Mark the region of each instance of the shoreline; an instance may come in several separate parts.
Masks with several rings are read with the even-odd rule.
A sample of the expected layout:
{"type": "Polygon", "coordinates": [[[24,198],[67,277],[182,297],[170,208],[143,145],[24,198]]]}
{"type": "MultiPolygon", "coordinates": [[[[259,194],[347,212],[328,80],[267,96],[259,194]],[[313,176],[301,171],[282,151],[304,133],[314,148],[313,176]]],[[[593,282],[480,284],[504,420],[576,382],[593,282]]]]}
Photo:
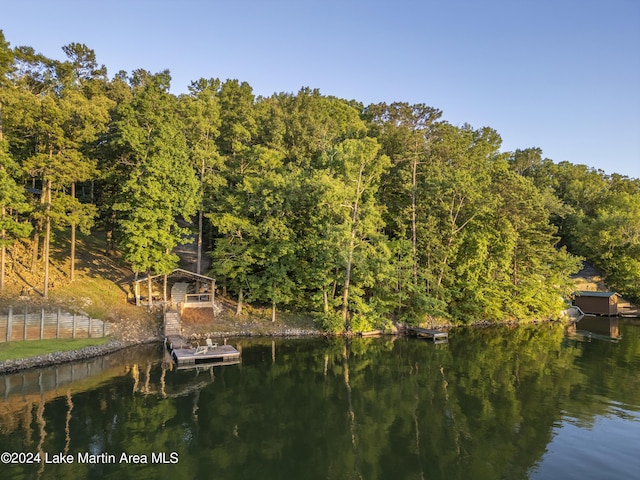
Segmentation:
{"type": "MultiPolygon", "coordinates": [[[[160,336],[156,336],[130,341],[125,341],[113,339],[102,345],[85,347],[80,349],[46,354],[18,359],[7,360],[0,362],[0,376],[34,368],[41,368],[95,358],[140,345],[155,343],[161,343],[165,340],[160,336]]],[[[363,337],[374,335],[403,335],[402,331],[390,332],[351,332],[344,334],[333,334],[314,329],[286,328],[279,331],[265,333],[247,330],[237,331],[214,332],[185,334],[185,338],[194,341],[201,340],[205,338],[244,337],[282,338],[291,337],[330,337],[334,336],[363,337]]],[[[504,322],[495,322],[480,321],[463,327],[478,328],[486,328],[496,326],[507,326],[512,327],[525,325],[549,323],[563,320],[553,319],[548,319],[522,323],[510,321],[504,322]]],[[[462,326],[441,325],[432,328],[451,330],[462,326]]]]}
{"type": "Polygon", "coordinates": [[[106,355],[135,346],[150,343],[156,342],[156,339],[149,339],[145,341],[133,342],[124,342],[116,339],[112,339],[103,345],[85,347],[80,349],[61,352],[54,352],[47,354],[18,359],[6,360],[0,363],[0,375],[15,373],[19,371],[34,368],[41,368],[95,358],[106,355]]]}
{"type": "MultiPolygon", "coordinates": [[[[0,362],[0,376],[34,368],[41,368],[95,358],[140,345],[156,343],[163,343],[163,338],[158,336],[130,341],[124,341],[113,338],[103,345],[84,347],[80,349],[61,352],[57,352],[24,358],[7,360],[0,362]]],[[[191,334],[186,337],[191,340],[203,339],[208,336],[212,338],[235,337],[302,337],[327,336],[327,334],[316,330],[288,328],[278,332],[260,333],[248,331],[224,332],[214,332],[204,335],[191,334]]]]}

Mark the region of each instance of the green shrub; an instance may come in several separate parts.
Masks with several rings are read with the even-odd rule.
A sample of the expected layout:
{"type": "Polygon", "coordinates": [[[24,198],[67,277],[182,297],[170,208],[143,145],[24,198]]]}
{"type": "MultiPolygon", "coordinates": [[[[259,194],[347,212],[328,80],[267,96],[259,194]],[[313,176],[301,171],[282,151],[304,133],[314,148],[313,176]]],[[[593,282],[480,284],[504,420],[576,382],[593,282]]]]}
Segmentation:
{"type": "Polygon", "coordinates": [[[317,327],[321,330],[330,333],[340,333],[344,331],[344,324],[340,312],[333,311],[321,314],[317,319],[316,322],[317,327]]]}

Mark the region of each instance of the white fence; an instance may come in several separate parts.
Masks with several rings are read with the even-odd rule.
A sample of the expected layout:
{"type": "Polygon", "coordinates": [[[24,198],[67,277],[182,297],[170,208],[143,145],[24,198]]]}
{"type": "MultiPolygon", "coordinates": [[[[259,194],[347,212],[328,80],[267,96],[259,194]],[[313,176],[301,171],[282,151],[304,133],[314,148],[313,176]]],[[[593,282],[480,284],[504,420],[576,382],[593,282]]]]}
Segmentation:
{"type": "Polygon", "coordinates": [[[36,311],[29,311],[27,307],[18,310],[10,306],[8,312],[0,314],[0,342],[26,340],[64,338],[93,338],[104,337],[110,333],[110,325],[100,320],[83,315],[72,314],[58,310],[53,312],[47,311],[43,308],[36,311]]]}

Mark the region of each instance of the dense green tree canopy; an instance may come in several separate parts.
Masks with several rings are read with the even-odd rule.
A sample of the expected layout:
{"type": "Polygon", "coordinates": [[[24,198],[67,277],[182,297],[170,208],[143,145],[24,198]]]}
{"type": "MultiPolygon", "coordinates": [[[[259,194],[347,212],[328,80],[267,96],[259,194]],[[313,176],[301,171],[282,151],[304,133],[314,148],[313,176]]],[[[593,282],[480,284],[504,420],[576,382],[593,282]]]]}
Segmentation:
{"type": "Polygon", "coordinates": [[[548,317],[557,314],[571,290],[570,274],[579,268],[578,255],[597,264],[617,290],[636,299],[640,298],[640,181],[542,157],[538,147],[502,152],[500,134],[488,127],[454,126],[441,119],[442,111],[426,105],[397,102],[368,105],[324,95],[314,88],[257,98],[249,84],[238,80],[198,79],[184,96],[170,93],[170,72],[122,71],[110,78],[90,47],[74,42],[62,48],[66,61],[51,60],[28,47],[12,48],[0,33],[0,168],[3,252],[32,231],[33,271],[46,270],[51,229],[92,227],[94,219],[109,239],[109,250],[117,248],[135,272],[166,273],[178,264],[174,249],[197,231],[199,270],[206,255],[222,290],[238,298],[238,314],[245,300],[277,309],[317,311],[325,328],[362,330],[379,327],[391,320],[422,322],[437,318],[460,322],[548,317]]]}
{"type": "Polygon", "coordinates": [[[184,241],[187,230],[179,226],[178,218],[188,219],[194,214],[199,203],[199,190],[196,174],[190,162],[186,139],[177,114],[177,100],[168,93],[170,78],[167,71],[153,76],[147,72],[138,72],[140,79],[134,79],[136,86],[131,102],[121,104],[117,114],[114,141],[118,142],[130,166],[128,176],[120,188],[119,201],[113,207],[119,214],[120,245],[125,257],[131,264],[135,272],[168,273],[178,265],[178,257],[172,250],[184,241]]]}

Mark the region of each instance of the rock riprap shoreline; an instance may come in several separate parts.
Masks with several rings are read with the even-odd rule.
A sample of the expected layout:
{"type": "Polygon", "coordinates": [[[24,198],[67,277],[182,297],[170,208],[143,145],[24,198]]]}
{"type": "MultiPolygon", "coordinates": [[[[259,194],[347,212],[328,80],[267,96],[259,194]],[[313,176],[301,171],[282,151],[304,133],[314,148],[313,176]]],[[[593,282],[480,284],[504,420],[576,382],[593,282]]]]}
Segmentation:
{"type": "Polygon", "coordinates": [[[69,362],[86,360],[115,352],[136,344],[132,342],[123,342],[119,340],[113,339],[102,345],[85,347],[80,349],[62,352],[55,352],[38,356],[19,359],[6,360],[0,363],[0,374],[12,373],[18,371],[31,368],[51,366],[69,362]]]}
{"type": "MultiPolygon", "coordinates": [[[[126,341],[113,339],[102,345],[85,347],[80,349],[61,352],[56,352],[27,358],[7,360],[0,362],[0,374],[13,373],[25,369],[45,367],[76,361],[80,361],[113,353],[132,346],[163,341],[159,336],[145,336],[145,338],[126,341]]],[[[323,333],[315,330],[288,328],[277,332],[259,333],[248,330],[241,330],[221,332],[212,331],[205,334],[191,334],[186,337],[194,340],[209,337],[215,338],[234,337],[255,337],[259,336],[280,337],[319,336],[323,333]]]]}

